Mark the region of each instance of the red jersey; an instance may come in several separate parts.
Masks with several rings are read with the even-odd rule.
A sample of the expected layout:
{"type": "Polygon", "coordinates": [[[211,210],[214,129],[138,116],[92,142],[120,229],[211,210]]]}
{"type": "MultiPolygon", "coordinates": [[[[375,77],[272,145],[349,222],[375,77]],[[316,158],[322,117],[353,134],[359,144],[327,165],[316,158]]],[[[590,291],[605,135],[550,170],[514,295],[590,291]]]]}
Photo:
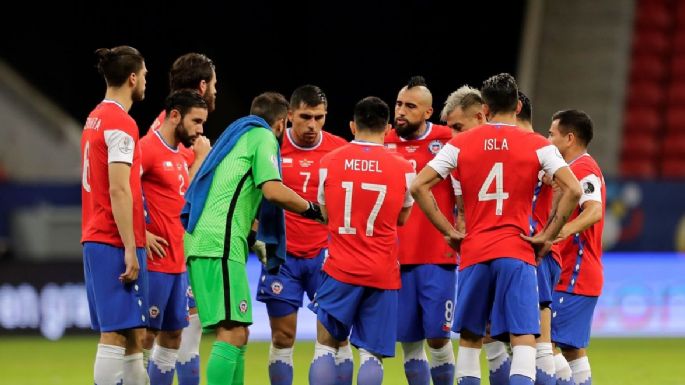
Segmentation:
{"type": "Polygon", "coordinates": [[[412,165],[407,161],[389,152],[380,144],[353,141],[323,157],[321,161],[318,197],[320,203],[326,207],[328,213],[329,255],[322,269],[332,277],[345,283],[382,289],[399,289],[401,285],[397,249],[397,221],[403,207],[409,207],[414,203],[409,191],[409,186],[415,175],[412,165]]]}
{"type": "Polygon", "coordinates": [[[603,175],[597,163],[589,154],[585,153],[570,163],[571,170],[580,182],[583,192],[578,205],[569,218],[569,222],[573,221],[581,213],[583,203],[591,200],[601,202],[603,214],[601,220],[582,232],[569,237],[560,243],[560,251],[562,258],[562,274],[555,290],[589,296],[600,296],[603,284],[603,270],[601,261],[602,249],[602,235],[604,224],[604,214],[606,207],[606,191],[603,175]]]}
{"type": "Polygon", "coordinates": [[[99,242],[118,247],[124,246],[114,219],[111,206],[108,168],[110,163],[117,162],[131,164],[130,180],[133,208],[133,224],[136,247],[144,247],[146,242],[141,183],[141,156],[138,144],[139,136],[137,124],[119,103],[109,100],[103,100],[88,116],[81,139],[82,203],[82,235],[81,242],[99,242]]]}
{"type": "MultiPolygon", "coordinates": [[[[291,130],[287,130],[281,146],[282,168],[283,183],[305,199],[311,201],[316,201],[318,195],[319,177],[319,166],[322,156],[348,143],[345,139],[323,131],[318,143],[312,147],[308,148],[297,146],[293,140],[291,130]]],[[[298,214],[286,211],[287,252],[293,256],[304,258],[312,258],[318,255],[321,249],[327,247],[327,241],[328,235],[326,226],[315,221],[305,218],[298,214]]]]}
{"type": "MultiPolygon", "coordinates": [[[[553,203],[553,187],[544,183],[542,179],[545,174],[541,171],[538,176],[538,182],[536,186],[533,198],[533,207],[531,229],[530,227],[531,235],[536,234],[543,231],[549,219],[553,203]]],[[[562,262],[558,245],[553,245],[551,249],[551,253],[554,260],[562,267],[562,262]]]]}
{"type": "MultiPolygon", "coordinates": [[[[195,160],[195,154],[192,149],[187,147],[180,142],[178,146],[179,151],[186,161],[186,162],[190,168],[195,160]]],[[[153,131],[157,131],[161,126],[166,117],[166,112],[163,110],[153,122],[150,126],[148,130],[148,134],[153,131]]]]}
{"type": "Polygon", "coordinates": [[[529,234],[529,220],[532,210],[532,199],[541,169],[551,175],[566,164],[558,150],[539,134],[524,131],[515,125],[495,124],[485,124],[454,137],[428,165],[445,179],[455,167],[458,172],[465,209],[466,236],[461,245],[460,269],[493,259],[507,257],[519,259],[535,266],[535,254],[531,244],[522,239],[519,234],[529,234]]]}
{"type": "Polygon", "coordinates": [[[184,202],[184,194],[189,184],[188,165],[185,159],[180,152],[181,147],[175,148],[170,147],[163,139],[158,130],[151,130],[140,141],[140,146],[142,153],[142,186],[146,204],[148,221],[147,228],[150,232],[163,238],[169,243],[169,247],[163,246],[167,255],[163,258],[154,256],[148,260],[148,270],[166,273],[180,273],[185,271],[184,247],[183,243],[184,229],[180,220],[180,215],[184,202]]]}
{"type": "MultiPolygon", "coordinates": [[[[402,265],[413,264],[456,264],[456,253],[445,241],[443,236],[431,223],[422,210],[413,210],[406,224],[398,229],[400,246],[399,251],[399,260],[402,265]],[[426,248],[427,243],[432,247],[426,248]]],[[[387,149],[400,155],[409,161],[417,172],[423,169],[452,137],[452,131],[450,127],[427,123],[427,130],[421,137],[410,140],[403,139],[393,130],[385,137],[385,145],[387,149]]],[[[441,211],[450,221],[454,222],[455,196],[450,178],[446,178],[431,189],[441,211]]]]}

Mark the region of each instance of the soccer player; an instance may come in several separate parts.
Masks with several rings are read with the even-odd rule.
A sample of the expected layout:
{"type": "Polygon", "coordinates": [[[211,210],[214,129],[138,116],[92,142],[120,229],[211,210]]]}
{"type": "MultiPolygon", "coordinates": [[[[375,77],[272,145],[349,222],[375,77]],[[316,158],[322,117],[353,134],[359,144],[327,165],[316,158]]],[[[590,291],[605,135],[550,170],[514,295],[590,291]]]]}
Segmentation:
{"type": "Polygon", "coordinates": [[[409,216],[413,202],[409,192],[409,185],[415,174],[412,165],[407,161],[383,148],[384,137],[389,130],[389,107],[377,97],[367,97],[358,102],[354,109],[354,121],[349,124],[355,136],[354,141],[321,158],[318,197],[324,215],[328,212],[329,255],[324,264],[322,282],[315,295],[315,301],[311,306],[317,313],[317,340],[309,375],[309,383],[313,385],[336,385],[335,356],[341,342],[346,340],[352,331],[350,342],[359,349],[360,363],[357,385],[380,385],[383,379],[382,358],[394,356],[397,327],[397,292],[401,285],[397,255],[397,226],[404,224],[409,216]]]}
{"type": "Polygon", "coordinates": [[[144,100],[147,70],[144,59],[137,49],[127,46],[119,46],[111,49],[101,48],[95,52],[98,58],[97,69],[104,77],[107,87],[104,99],[87,117],[81,141],[82,177],[82,236],[85,283],[90,311],[92,328],[100,333],[94,368],[94,381],[96,385],[133,384],[143,385],[149,380],[143,364],[142,341],[148,323],[147,310],[147,279],[145,245],[145,232],[140,173],[141,165],[138,126],[128,113],[133,103],[144,100]]]}
{"type": "MultiPolygon", "coordinates": [[[[562,260],[562,269],[561,277],[553,295],[552,312],[552,341],[560,348],[572,371],[573,381],[578,385],[588,385],[592,383],[591,372],[586,349],[589,343],[593,312],[603,285],[603,273],[601,260],[602,250],[602,236],[606,197],[605,183],[602,172],[595,160],[587,152],[587,148],[593,137],[593,122],[586,113],[576,110],[567,110],[554,113],[549,133],[549,139],[559,150],[580,182],[583,194],[569,221],[560,232],[558,238],[562,260]]],[[[561,368],[565,367],[560,357],[555,357],[561,368]]]]}
{"type": "MultiPolygon", "coordinates": [[[[450,334],[454,306],[456,277],[456,253],[444,240],[442,234],[432,226],[422,211],[415,210],[405,225],[398,230],[399,242],[399,261],[401,265],[401,285],[398,302],[398,327],[397,338],[402,344],[405,374],[409,385],[430,384],[431,377],[435,385],[453,384],[454,380],[454,355],[450,334]],[[423,342],[427,341],[432,360],[429,366],[423,342]]],[[[428,120],[432,114],[432,97],[423,77],[417,76],[411,78],[406,86],[399,91],[395,105],[394,129],[385,137],[386,148],[400,155],[409,161],[415,169],[422,169],[454,135],[449,127],[430,123],[428,120]]],[[[454,217],[455,197],[449,178],[434,186],[433,192],[441,212],[447,217],[454,217]]]]}
{"type": "MultiPolygon", "coordinates": [[[[323,220],[318,205],[302,198],[282,184],[279,166],[280,158],[277,137],[282,135],[287,119],[288,103],[282,95],[277,93],[264,93],[254,99],[251,106],[251,114],[232,123],[224,132],[215,144],[186,192],[186,202],[181,215],[186,231],[184,243],[188,269],[198,308],[200,320],[205,331],[214,331],[217,335],[208,361],[206,377],[209,385],[244,384],[244,353],[248,338],[248,327],[252,321],[252,310],[245,264],[248,253],[248,236],[261,203],[260,225],[270,225],[269,234],[285,242],[285,227],[283,211],[273,210],[270,217],[264,216],[265,208],[272,204],[300,214],[310,219],[323,220]]],[[[285,257],[285,244],[283,244],[283,257],[285,257]]]]}
{"type": "Polygon", "coordinates": [[[440,117],[442,121],[456,133],[463,132],[485,123],[485,116],[483,112],[483,102],[480,91],[465,84],[449,95],[444,104],[440,117]]]}
{"type": "MultiPolygon", "coordinates": [[[[298,308],[302,307],[304,293],[311,301],[320,281],[322,264],[327,252],[328,233],[325,225],[291,212],[286,212],[287,252],[287,259],[277,274],[270,274],[263,268],[256,299],[266,304],[272,331],[272,341],[269,353],[269,377],[272,385],[291,385],[293,380],[293,347],[296,333],[298,308]]],[[[322,130],[326,119],[328,101],[325,94],[319,87],[312,85],[305,85],[296,89],[291,96],[288,117],[292,125],[285,133],[281,145],[283,183],[304,198],[308,200],[316,200],[319,182],[319,162],[322,156],[347,143],[344,139],[322,130]]],[[[336,360],[338,371],[338,385],[351,384],[353,371],[352,352],[348,343],[337,352],[336,360]]]]}
{"type": "Polygon", "coordinates": [[[185,202],[183,197],[190,181],[187,161],[181,153],[180,146],[192,147],[193,143],[203,132],[203,126],[207,118],[207,103],[197,91],[187,89],[171,93],[165,100],[165,118],[158,130],[151,130],[139,141],[142,152],[142,185],[147,207],[148,235],[160,236],[165,242],[147,242],[153,250],[148,261],[149,281],[149,333],[157,337],[157,343],[152,353],[148,371],[152,385],[172,385],[178,352],[181,342],[182,329],[188,325],[187,279],[183,245],[184,230],[180,220],[181,210],[185,202]]]}
{"type": "Polygon", "coordinates": [[[453,330],[460,333],[460,345],[456,368],[457,381],[462,385],[480,384],[479,357],[486,326],[489,320],[492,338],[511,341],[513,353],[509,384],[533,384],[535,376],[535,336],[539,334],[539,313],[535,272],[536,256],[544,256],[580,195],[579,185],[556,148],[538,134],[525,132],[516,126],[516,111],[520,109],[515,79],[509,74],[498,74],[486,80],[481,90],[488,123],[455,136],[419,174],[412,185],[412,193],[423,211],[453,246],[457,246],[462,237],[440,211],[430,189],[449,175],[451,170],[456,168],[459,174],[465,207],[466,236],[461,243],[460,277],[453,330]],[[562,192],[558,210],[545,230],[534,237],[528,237],[528,219],[532,209],[531,197],[541,169],[554,177],[562,192]]]}
{"type": "MultiPolygon", "coordinates": [[[[561,268],[561,259],[557,245],[553,245],[550,251],[537,262],[537,275],[540,315],[540,335],[536,340],[536,385],[553,385],[557,383],[551,337],[551,312],[550,307],[552,300],[552,294],[559,279],[561,268]]],[[[553,189],[548,177],[542,171],[538,176],[538,181],[534,191],[532,215],[531,214],[529,232],[532,235],[543,231],[553,209],[553,189]]],[[[519,90],[518,95],[521,104],[521,108],[516,117],[518,127],[528,132],[534,132],[532,125],[532,108],[529,98],[519,90]]],[[[508,355],[502,346],[492,345],[497,347],[498,351],[508,355]]],[[[500,341],[492,344],[502,344],[500,341]]],[[[509,373],[499,373],[500,376],[509,373]]],[[[570,372],[563,377],[570,376],[570,372]]],[[[491,366],[491,376],[493,371],[491,366]]]]}
{"type": "MultiPolygon", "coordinates": [[[[178,57],[173,63],[169,73],[170,92],[186,89],[197,90],[206,102],[208,112],[215,111],[217,77],[215,66],[212,60],[203,54],[191,52],[178,57]]],[[[192,291],[188,284],[187,300],[189,309],[189,325],[183,329],[181,342],[176,363],[179,385],[200,385],[200,367],[199,348],[202,331],[192,291]]],[[[200,134],[193,141],[191,146],[187,146],[181,141],[178,146],[179,153],[184,157],[189,169],[185,186],[187,187],[211,148],[209,140],[204,136],[200,134]]],[[[148,242],[156,249],[162,248],[166,238],[148,231],[148,242]]],[[[164,109],[152,124],[148,132],[157,130],[164,122],[167,113],[164,109]]],[[[149,355],[153,346],[154,336],[150,333],[147,337],[145,344],[144,354],[149,355]]]]}

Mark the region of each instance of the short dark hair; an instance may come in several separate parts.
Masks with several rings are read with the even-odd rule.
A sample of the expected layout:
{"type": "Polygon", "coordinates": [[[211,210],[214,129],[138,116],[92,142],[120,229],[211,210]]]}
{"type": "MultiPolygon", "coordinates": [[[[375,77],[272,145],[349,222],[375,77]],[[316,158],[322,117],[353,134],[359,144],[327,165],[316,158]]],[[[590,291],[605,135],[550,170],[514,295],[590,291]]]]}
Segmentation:
{"type": "Polygon", "coordinates": [[[265,92],[253,98],[250,109],[250,114],[258,116],[264,119],[271,127],[280,120],[287,117],[288,109],[288,102],[284,96],[277,92],[265,92]]]}
{"type": "Polygon", "coordinates": [[[364,98],[357,103],[354,108],[354,122],[359,130],[366,130],[374,132],[382,132],[387,126],[389,119],[389,107],[384,101],[377,97],[373,96],[369,96],[364,98]]]}
{"type": "Polygon", "coordinates": [[[523,92],[519,90],[518,93],[518,99],[522,105],[520,112],[517,114],[517,118],[522,121],[528,122],[532,122],[532,106],[530,101],[528,97],[523,92]]]}
{"type": "Polygon", "coordinates": [[[129,46],[118,46],[113,48],[98,48],[95,52],[98,59],[97,66],[98,72],[103,75],[108,86],[115,87],[120,87],[126,82],[131,73],[137,73],[144,67],[144,58],[137,49],[129,46]]]}
{"type": "Polygon", "coordinates": [[[169,77],[170,91],[174,91],[185,88],[189,88],[196,89],[202,80],[209,82],[214,75],[215,67],[213,61],[204,54],[196,53],[187,53],[177,58],[174,62],[169,72],[169,77]]]}
{"type": "Polygon", "coordinates": [[[551,120],[559,120],[558,126],[560,133],[565,134],[572,132],[585,146],[589,145],[593,137],[593,123],[589,115],[580,110],[575,110],[565,110],[556,112],[553,116],[551,120]]]}
{"type": "Polygon", "coordinates": [[[173,109],[177,110],[183,117],[192,108],[199,108],[208,109],[208,105],[202,96],[196,90],[188,89],[183,89],[178,91],[173,92],[166,97],[164,104],[164,108],[167,116],[167,118],[173,109]]]}
{"type": "Polygon", "coordinates": [[[412,76],[409,80],[406,86],[408,90],[409,89],[414,88],[412,87],[422,86],[427,88],[427,83],[424,77],[422,76],[412,76]]]}
{"type": "Polygon", "coordinates": [[[482,97],[486,105],[488,105],[491,115],[499,113],[507,113],[516,111],[518,99],[518,89],[514,77],[507,73],[501,73],[491,77],[484,81],[481,90],[482,97]]]}
{"type": "Polygon", "coordinates": [[[294,90],[290,99],[290,109],[294,110],[300,107],[301,104],[311,107],[315,107],[323,103],[326,110],[327,108],[327,98],[325,94],[318,86],[312,85],[303,85],[294,90]]]}

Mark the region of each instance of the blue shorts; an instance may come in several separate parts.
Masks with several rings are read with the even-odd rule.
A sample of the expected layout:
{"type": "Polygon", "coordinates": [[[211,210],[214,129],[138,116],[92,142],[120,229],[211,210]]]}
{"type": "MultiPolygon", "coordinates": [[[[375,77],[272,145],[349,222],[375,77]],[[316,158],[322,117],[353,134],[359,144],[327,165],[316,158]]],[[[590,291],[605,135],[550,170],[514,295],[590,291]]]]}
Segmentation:
{"type": "Polygon", "coordinates": [[[256,300],[266,303],[268,315],[272,317],[282,317],[293,313],[303,306],[303,296],[305,292],[311,302],[321,282],[321,271],[324,260],[327,254],[327,249],[323,248],[315,258],[300,258],[288,254],[286,261],[280,268],[278,274],[274,275],[268,274],[263,266],[258,286],[256,300]]]}
{"type": "Polygon", "coordinates": [[[154,330],[173,331],[184,329],[188,324],[188,305],[187,294],[188,284],[187,273],[173,274],[150,271],[148,272],[149,288],[149,328],[154,330]]]}
{"type": "Polygon", "coordinates": [[[196,308],[196,302],[190,284],[190,278],[188,273],[187,271],[182,273],[184,276],[187,283],[187,288],[186,295],[188,303],[188,307],[189,309],[196,308]]]}
{"type": "Polygon", "coordinates": [[[492,337],[507,342],[510,334],[521,335],[531,334],[539,337],[540,329],[540,314],[538,301],[536,272],[535,267],[518,259],[510,258],[499,258],[489,261],[473,265],[465,268],[459,272],[459,285],[457,293],[457,301],[458,305],[456,309],[453,330],[458,333],[464,330],[476,335],[484,336],[488,319],[490,322],[490,332],[492,337]]]}
{"type": "Polygon", "coordinates": [[[565,292],[555,291],[553,294],[553,302],[551,306],[552,312],[552,324],[551,333],[552,341],[557,344],[560,348],[573,348],[578,349],[587,347],[589,343],[593,313],[599,297],[578,295],[565,292]]]}
{"type": "Polygon", "coordinates": [[[95,242],[84,242],[83,249],[84,277],[90,312],[92,330],[103,332],[110,332],[134,328],[143,328],[148,327],[148,277],[145,248],[137,248],[136,252],[140,268],[137,280],[127,284],[120,283],[119,276],[125,271],[124,254],[125,249],[95,242]]]}
{"type": "Polygon", "coordinates": [[[350,341],[355,347],[364,349],[374,354],[386,357],[393,357],[395,353],[395,347],[397,327],[397,290],[385,290],[343,283],[322,272],[322,283],[316,293],[314,301],[308,306],[317,313],[317,319],[336,340],[341,341],[346,340],[352,331],[350,341]]]}
{"type": "Polygon", "coordinates": [[[399,291],[398,302],[398,330],[397,337],[399,342],[413,342],[425,339],[442,338],[450,338],[450,333],[454,312],[454,305],[457,275],[455,265],[427,265],[406,265],[401,268],[402,287],[399,291]]]}
{"type": "Polygon", "coordinates": [[[551,253],[548,253],[539,263],[536,269],[537,271],[538,292],[540,309],[549,307],[552,301],[554,289],[559,280],[561,272],[561,267],[553,257],[551,253]]]}

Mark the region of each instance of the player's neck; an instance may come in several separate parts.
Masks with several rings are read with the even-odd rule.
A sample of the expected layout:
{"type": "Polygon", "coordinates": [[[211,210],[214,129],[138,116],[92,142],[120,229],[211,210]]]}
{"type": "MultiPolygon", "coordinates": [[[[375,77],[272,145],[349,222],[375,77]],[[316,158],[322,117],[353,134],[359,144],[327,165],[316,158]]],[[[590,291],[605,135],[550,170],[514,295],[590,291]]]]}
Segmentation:
{"type": "Polygon", "coordinates": [[[366,131],[357,131],[354,138],[355,141],[375,143],[378,144],[384,144],[385,133],[383,132],[378,133],[366,131]]]}
{"type": "Polygon", "coordinates": [[[409,140],[416,139],[417,139],[421,137],[426,133],[428,126],[427,122],[423,121],[422,125],[412,134],[410,138],[404,138],[409,140]]]}
{"type": "Polygon", "coordinates": [[[127,113],[131,108],[133,101],[131,95],[131,90],[120,87],[108,87],[105,95],[105,99],[109,100],[114,101],[121,105],[127,113]]]}
{"type": "Polygon", "coordinates": [[[175,127],[171,124],[165,121],[159,129],[159,133],[166,144],[171,147],[176,148],[178,147],[179,142],[176,137],[175,132],[175,127]]]}
{"type": "Polygon", "coordinates": [[[525,131],[530,132],[534,132],[534,130],[530,122],[519,120],[517,120],[516,123],[517,126],[521,128],[525,131]]]}
{"type": "Polygon", "coordinates": [[[571,163],[572,162],[587,152],[587,149],[583,147],[577,146],[573,146],[568,149],[563,155],[564,159],[567,163],[571,163]]]}
{"type": "Polygon", "coordinates": [[[493,124],[499,123],[511,125],[516,125],[517,123],[515,111],[510,113],[498,113],[493,115],[489,117],[488,122],[488,123],[493,124]]]}
{"type": "MultiPolygon", "coordinates": [[[[313,143],[309,143],[297,137],[293,130],[290,130],[291,135],[290,136],[291,139],[297,147],[308,148],[314,147],[321,142],[322,134],[323,136],[323,131],[320,131],[317,136],[314,142],[313,143]]],[[[284,135],[286,134],[288,133],[284,133],[284,135]]]]}

